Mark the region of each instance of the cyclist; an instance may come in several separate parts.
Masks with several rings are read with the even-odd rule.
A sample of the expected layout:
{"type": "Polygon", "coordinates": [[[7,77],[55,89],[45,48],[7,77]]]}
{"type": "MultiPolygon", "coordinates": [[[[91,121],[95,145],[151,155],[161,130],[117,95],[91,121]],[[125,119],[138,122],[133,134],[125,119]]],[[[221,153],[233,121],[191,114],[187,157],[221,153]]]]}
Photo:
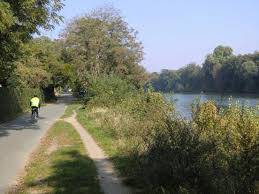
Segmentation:
{"type": "Polygon", "coordinates": [[[38,111],[40,107],[41,103],[40,105],[40,99],[36,96],[38,95],[34,95],[34,97],[30,100],[30,104],[32,112],[32,116],[33,115],[33,111],[37,111],[36,112],[37,117],[39,117],[39,111],[38,111]]]}

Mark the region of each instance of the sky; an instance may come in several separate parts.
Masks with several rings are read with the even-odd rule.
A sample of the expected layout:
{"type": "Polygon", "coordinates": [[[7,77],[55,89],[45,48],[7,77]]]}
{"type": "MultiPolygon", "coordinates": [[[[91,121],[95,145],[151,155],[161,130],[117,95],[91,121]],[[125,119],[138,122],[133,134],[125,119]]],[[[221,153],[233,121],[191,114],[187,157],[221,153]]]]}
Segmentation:
{"type": "Polygon", "coordinates": [[[229,46],[233,48],[235,54],[241,54],[254,52],[259,50],[259,0],[161,0],[157,1],[153,0],[63,0],[65,5],[61,13],[64,18],[64,23],[56,27],[54,31],[48,32],[44,32],[41,34],[53,38],[57,38],[64,28],[73,18],[81,16],[96,8],[106,5],[111,5],[120,10],[122,15],[129,25],[138,31],[138,40],[142,42],[144,47],[145,58],[142,64],[149,72],[158,72],[162,69],[177,69],[182,67],[189,63],[194,62],[200,64],[203,62],[207,54],[211,53],[216,46],[221,45],[229,46]]]}

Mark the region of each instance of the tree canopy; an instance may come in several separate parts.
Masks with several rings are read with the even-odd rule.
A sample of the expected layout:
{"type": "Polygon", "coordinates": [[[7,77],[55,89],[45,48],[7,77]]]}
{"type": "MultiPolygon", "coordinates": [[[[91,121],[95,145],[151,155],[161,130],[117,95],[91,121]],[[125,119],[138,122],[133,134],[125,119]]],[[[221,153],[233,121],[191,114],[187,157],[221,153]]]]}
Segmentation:
{"type": "Polygon", "coordinates": [[[109,7],[104,7],[106,8],[97,9],[83,17],[78,18],[68,25],[63,35],[65,42],[65,48],[77,70],[77,76],[80,83],[87,86],[89,76],[96,77],[102,75],[108,75],[115,74],[121,77],[129,80],[133,82],[137,85],[145,83],[146,75],[144,68],[139,65],[143,58],[143,49],[141,44],[136,37],[137,33],[134,29],[130,28],[120,15],[118,11],[109,7]]]}
{"type": "Polygon", "coordinates": [[[62,18],[57,14],[61,9],[63,5],[61,0],[2,0],[0,3],[0,85],[6,85],[7,81],[14,70],[15,69],[15,65],[14,61],[20,57],[23,52],[23,44],[32,39],[33,33],[38,33],[40,28],[50,29],[54,27],[54,24],[59,22],[62,18]]]}
{"type": "Polygon", "coordinates": [[[94,10],[90,13],[76,19],[68,25],[60,39],[52,40],[46,37],[33,37],[33,34],[39,32],[39,28],[44,28],[49,29],[53,27],[52,24],[61,20],[57,13],[62,8],[62,4],[60,0],[37,1],[27,1],[7,2],[0,5],[5,7],[0,15],[3,19],[0,23],[0,38],[5,40],[1,42],[2,54],[0,57],[0,82],[1,86],[40,88],[48,95],[54,97],[54,88],[59,86],[64,87],[68,86],[77,89],[82,89],[86,90],[90,82],[100,77],[111,76],[116,76],[138,87],[144,86],[147,80],[147,74],[144,68],[140,64],[143,58],[143,48],[141,43],[137,39],[137,32],[128,25],[118,11],[111,7],[106,7],[94,10]],[[28,16],[24,16],[28,11],[28,16]],[[30,12],[34,7],[35,10],[30,12]],[[15,22],[11,22],[12,18],[15,22]],[[21,16],[21,21],[18,20],[21,16]],[[7,35],[10,39],[6,38],[7,35]]]}
{"type": "Polygon", "coordinates": [[[31,87],[38,87],[43,88],[49,86],[47,85],[52,85],[56,87],[61,86],[65,86],[71,84],[74,74],[72,65],[65,62],[62,58],[63,53],[62,52],[63,48],[61,42],[57,40],[53,41],[46,37],[39,37],[41,38],[36,38],[31,41],[24,46],[24,51],[25,55],[19,59],[16,63],[17,68],[14,73],[16,80],[12,79],[10,84],[14,84],[18,81],[20,85],[27,85],[31,87]]]}

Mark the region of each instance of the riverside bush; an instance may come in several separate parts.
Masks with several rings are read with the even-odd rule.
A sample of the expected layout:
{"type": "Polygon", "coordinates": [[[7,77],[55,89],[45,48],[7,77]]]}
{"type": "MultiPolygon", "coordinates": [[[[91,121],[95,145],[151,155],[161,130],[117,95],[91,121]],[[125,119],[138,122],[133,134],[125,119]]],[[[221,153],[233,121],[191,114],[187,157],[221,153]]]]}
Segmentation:
{"type": "Polygon", "coordinates": [[[180,118],[175,112],[173,106],[167,103],[160,94],[152,92],[145,92],[141,90],[127,90],[126,83],[122,88],[118,90],[118,85],[114,83],[102,82],[102,85],[99,97],[97,91],[88,102],[88,116],[93,119],[100,129],[110,131],[114,140],[113,144],[116,154],[111,156],[114,158],[121,157],[127,158],[126,163],[121,170],[123,175],[128,177],[143,188],[143,192],[150,193],[256,193],[256,181],[258,181],[259,131],[259,123],[258,112],[257,108],[241,107],[235,104],[219,109],[214,102],[209,101],[202,104],[197,103],[193,108],[193,112],[192,119],[188,121],[180,118]],[[106,93],[107,88],[111,91],[115,90],[115,92],[106,93]],[[118,93],[126,90],[125,94],[118,93]],[[108,105],[104,106],[107,100],[108,105]],[[120,97],[114,97],[118,94],[120,97]]]}
{"type": "Polygon", "coordinates": [[[256,193],[256,181],[258,181],[258,163],[259,149],[258,145],[259,135],[259,122],[256,108],[240,107],[237,105],[231,105],[223,110],[218,110],[213,102],[205,102],[207,103],[197,105],[193,113],[193,120],[188,122],[174,118],[167,120],[168,124],[166,130],[158,132],[147,153],[145,154],[146,160],[143,164],[143,174],[145,174],[145,181],[155,190],[162,188],[169,192],[182,193],[180,192],[197,193],[256,193]]]}
{"type": "Polygon", "coordinates": [[[4,121],[12,118],[16,116],[16,115],[29,109],[30,104],[30,99],[36,94],[42,98],[42,94],[41,90],[37,89],[27,88],[0,88],[0,115],[0,121],[4,121]]]}
{"type": "Polygon", "coordinates": [[[106,106],[104,107],[113,106],[119,103],[124,99],[130,95],[133,95],[134,91],[136,91],[135,87],[127,81],[112,75],[108,76],[109,75],[97,78],[91,78],[87,87],[86,90],[85,102],[88,102],[88,105],[97,106],[106,106]]]}

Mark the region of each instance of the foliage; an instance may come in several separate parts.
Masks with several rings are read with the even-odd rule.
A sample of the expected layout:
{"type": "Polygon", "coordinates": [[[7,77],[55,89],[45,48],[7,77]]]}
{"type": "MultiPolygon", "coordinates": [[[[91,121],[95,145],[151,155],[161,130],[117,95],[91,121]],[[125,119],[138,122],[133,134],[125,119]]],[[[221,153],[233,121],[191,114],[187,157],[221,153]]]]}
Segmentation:
{"type": "Polygon", "coordinates": [[[202,67],[192,64],[178,70],[164,70],[159,74],[153,73],[150,78],[152,84],[155,90],[159,91],[168,92],[172,91],[179,92],[191,92],[195,91],[222,92],[249,93],[258,93],[259,91],[258,83],[259,77],[259,55],[258,51],[253,54],[240,55],[236,56],[233,53],[232,49],[229,47],[219,46],[215,48],[213,53],[208,55],[205,61],[202,65],[202,67]]]}
{"type": "Polygon", "coordinates": [[[53,24],[58,22],[62,19],[58,14],[62,7],[63,6],[60,0],[7,0],[2,0],[0,3],[0,85],[7,85],[7,81],[10,76],[15,68],[15,61],[19,58],[23,51],[22,47],[24,43],[31,39],[33,34],[39,32],[38,29],[41,28],[49,29],[53,28],[53,24]]]}
{"type": "Polygon", "coordinates": [[[164,131],[159,131],[147,154],[147,160],[144,167],[144,173],[147,173],[147,178],[155,188],[162,187],[177,193],[183,190],[192,193],[206,193],[210,190],[210,193],[256,193],[255,183],[256,184],[258,168],[256,164],[258,160],[259,149],[258,148],[259,130],[257,110],[245,107],[243,108],[236,105],[231,105],[226,109],[219,111],[212,101],[204,104],[198,104],[194,109],[192,121],[188,122],[174,118],[167,122],[167,129],[164,131]]]}
{"type": "Polygon", "coordinates": [[[32,87],[44,88],[51,84],[55,87],[64,86],[70,84],[73,77],[73,69],[71,65],[65,63],[62,59],[62,47],[58,41],[53,41],[46,37],[42,37],[34,39],[24,46],[24,51],[26,54],[16,62],[17,64],[17,68],[15,72],[16,78],[22,85],[28,85],[32,87]]]}
{"type": "Polygon", "coordinates": [[[27,67],[27,66],[20,63],[20,64],[17,65],[17,70],[16,68],[15,73],[16,77],[13,76],[14,79],[11,79],[7,80],[11,83],[8,85],[12,85],[17,82],[22,86],[28,86],[32,88],[36,88],[47,87],[51,81],[51,74],[39,67],[32,67],[34,68],[27,67]]]}
{"type": "Polygon", "coordinates": [[[58,87],[69,87],[73,86],[72,82],[74,81],[75,73],[73,66],[67,63],[63,59],[63,49],[61,41],[53,41],[46,37],[39,37],[41,38],[36,38],[23,45],[24,55],[20,59],[16,61],[16,68],[13,74],[8,80],[8,87],[10,88],[14,87],[18,88],[18,87],[22,88],[26,87],[42,89],[44,96],[47,101],[54,100],[56,99],[54,89],[58,87]]]}
{"type": "MultiPolygon", "coordinates": [[[[143,49],[141,44],[137,39],[137,32],[128,26],[116,9],[107,7],[95,10],[91,13],[76,19],[68,25],[61,40],[52,40],[43,37],[30,40],[39,27],[51,27],[51,21],[57,21],[61,18],[56,13],[63,7],[59,0],[21,0],[16,1],[0,1],[0,84],[8,87],[0,88],[1,111],[0,116],[1,120],[23,111],[28,107],[29,98],[42,87],[46,93],[54,92],[54,87],[71,85],[85,95],[85,102],[87,115],[80,115],[81,121],[88,123],[89,119],[93,121],[94,133],[108,150],[110,155],[121,173],[147,193],[215,193],[255,193],[255,183],[258,179],[258,139],[259,123],[256,110],[235,105],[220,110],[211,102],[193,105],[193,118],[189,121],[183,120],[176,115],[174,108],[164,100],[161,94],[142,88],[146,81],[146,71],[139,65],[143,57],[143,49]],[[30,85],[32,89],[23,87],[30,85]]],[[[168,92],[172,90],[177,91],[209,91],[232,92],[259,92],[259,53],[235,56],[230,47],[218,46],[206,59],[202,66],[191,64],[178,70],[163,70],[161,74],[153,73],[150,77],[155,90],[168,92]]],[[[53,184],[58,187],[56,180],[65,180],[55,176],[46,181],[51,181],[55,180],[53,184]]],[[[71,108],[66,114],[71,114],[71,108]]]]}
{"type": "Polygon", "coordinates": [[[177,92],[180,91],[197,91],[200,89],[201,73],[201,67],[195,64],[188,64],[187,66],[182,68],[178,70],[162,70],[161,74],[152,74],[150,80],[152,81],[150,81],[155,90],[158,91],[169,92],[173,90],[177,92]]]}
{"type": "Polygon", "coordinates": [[[111,75],[109,76],[104,76],[96,78],[92,78],[87,88],[85,100],[86,103],[89,102],[89,104],[107,107],[113,106],[118,103],[123,101],[126,98],[133,95],[133,94],[136,90],[135,86],[127,81],[115,76],[111,75]]]}
{"type": "Polygon", "coordinates": [[[85,124],[91,122],[90,130],[108,153],[112,159],[122,175],[128,177],[128,181],[144,190],[141,192],[152,193],[208,193],[256,193],[255,183],[259,180],[257,175],[258,169],[257,165],[259,152],[259,125],[258,110],[253,108],[243,107],[234,104],[224,108],[218,109],[213,102],[207,102],[203,104],[193,104],[193,116],[191,120],[187,121],[182,119],[174,112],[174,108],[164,100],[160,94],[149,91],[145,92],[141,90],[133,91],[133,95],[128,94],[121,100],[116,99],[111,106],[102,106],[106,103],[109,104],[110,99],[114,97],[112,92],[105,92],[104,98],[99,98],[106,84],[110,91],[118,88],[110,86],[109,82],[103,82],[102,87],[95,87],[95,91],[100,90],[89,100],[86,108],[87,112],[80,111],[79,120],[85,124]]]}
{"type": "Polygon", "coordinates": [[[89,14],[85,15],[84,17],[78,18],[68,25],[64,33],[65,47],[69,57],[75,65],[78,79],[81,85],[87,86],[89,82],[89,77],[95,77],[105,75],[115,74],[123,78],[126,78],[131,81],[136,85],[143,85],[146,79],[146,74],[143,68],[139,64],[143,57],[142,44],[136,40],[136,31],[128,26],[128,25],[114,8],[107,7],[95,10],[89,14]]]}
{"type": "Polygon", "coordinates": [[[23,88],[0,88],[0,115],[0,121],[4,121],[14,117],[18,114],[23,112],[29,109],[30,103],[29,105],[30,100],[35,94],[39,96],[40,97],[42,97],[42,93],[39,89],[23,88]]]}

